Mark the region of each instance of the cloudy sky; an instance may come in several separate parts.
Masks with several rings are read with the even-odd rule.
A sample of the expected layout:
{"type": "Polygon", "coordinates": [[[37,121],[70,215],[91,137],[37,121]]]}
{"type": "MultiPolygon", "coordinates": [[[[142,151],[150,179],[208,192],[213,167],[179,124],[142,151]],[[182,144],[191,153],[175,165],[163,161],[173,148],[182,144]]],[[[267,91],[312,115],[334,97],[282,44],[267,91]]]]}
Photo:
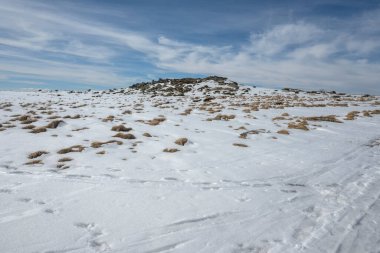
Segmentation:
{"type": "Polygon", "coordinates": [[[136,82],[166,77],[177,77],[219,75],[228,77],[238,82],[267,87],[293,87],[309,89],[324,89],[363,93],[380,93],[380,2],[368,0],[358,1],[343,0],[297,1],[220,0],[216,1],[194,0],[153,0],[97,1],[93,0],[71,1],[46,0],[38,1],[0,0],[0,88],[58,88],[67,89],[124,87],[136,82]]]}

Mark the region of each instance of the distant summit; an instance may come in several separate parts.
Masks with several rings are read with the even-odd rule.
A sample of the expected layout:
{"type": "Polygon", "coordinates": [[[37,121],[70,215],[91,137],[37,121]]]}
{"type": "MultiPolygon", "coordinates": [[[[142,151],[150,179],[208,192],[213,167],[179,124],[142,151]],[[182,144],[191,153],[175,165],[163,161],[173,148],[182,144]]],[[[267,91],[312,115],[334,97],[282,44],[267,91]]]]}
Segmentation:
{"type": "Polygon", "coordinates": [[[132,89],[138,90],[144,93],[151,93],[156,95],[173,96],[183,96],[187,93],[201,93],[206,94],[210,93],[228,95],[234,95],[239,89],[239,83],[229,80],[225,77],[213,76],[202,78],[192,78],[170,79],[163,79],[153,80],[150,82],[145,82],[137,83],[129,87],[132,89]]]}

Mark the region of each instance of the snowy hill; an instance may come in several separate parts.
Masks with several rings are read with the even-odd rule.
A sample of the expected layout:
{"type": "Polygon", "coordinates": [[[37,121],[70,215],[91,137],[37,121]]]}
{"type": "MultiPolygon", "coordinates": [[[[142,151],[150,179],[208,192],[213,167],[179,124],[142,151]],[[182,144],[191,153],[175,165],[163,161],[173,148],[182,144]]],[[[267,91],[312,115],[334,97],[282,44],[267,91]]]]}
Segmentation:
{"type": "Polygon", "coordinates": [[[380,248],[380,200],[380,98],[376,96],[363,96],[320,91],[305,91],[290,89],[276,90],[242,86],[222,77],[167,79],[137,84],[129,88],[104,91],[71,92],[65,91],[0,91],[0,252],[374,252],[380,248]]]}

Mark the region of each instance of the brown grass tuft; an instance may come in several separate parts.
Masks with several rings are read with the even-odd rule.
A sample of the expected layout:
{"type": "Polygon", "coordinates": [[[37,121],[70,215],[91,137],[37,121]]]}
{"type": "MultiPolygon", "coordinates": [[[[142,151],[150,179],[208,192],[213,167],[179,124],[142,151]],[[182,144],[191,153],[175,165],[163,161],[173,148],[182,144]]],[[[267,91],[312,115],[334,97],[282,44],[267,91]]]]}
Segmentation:
{"type": "Polygon", "coordinates": [[[186,138],[180,138],[176,140],[175,143],[175,144],[183,146],[188,142],[188,139],[186,138]]]}
{"type": "Polygon", "coordinates": [[[80,115],[78,114],[73,116],[67,115],[62,118],[69,119],[79,119],[80,117],[80,115]]]}
{"type": "Polygon", "coordinates": [[[154,126],[158,125],[166,120],[166,118],[164,117],[157,117],[159,118],[155,118],[151,120],[150,120],[144,122],[149,125],[154,126]]]}
{"type": "Polygon", "coordinates": [[[173,148],[165,148],[163,151],[163,152],[172,153],[180,151],[179,149],[173,148]]]}
{"type": "Polygon", "coordinates": [[[33,118],[28,120],[22,121],[21,120],[21,124],[29,124],[33,123],[37,121],[37,119],[33,118]]]}
{"type": "Polygon", "coordinates": [[[46,151],[37,151],[35,152],[34,152],[28,155],[29,160],[30,159],[33,159],[41,156],[45,154],[46,154],[50,153],[46,151]]]}
{"type": "Polygon", "coordinates": [[[61,117],[57,115],[56,115],[52,116],[46,118],[48,119],[56,119],[61,117]]]}
{"type": "Polygon", "coordinates": [[[74,160],[73,159],[69,157],[64,157],[60,159],[59,158],[58,162],[66,162],[74,160]]]}
{"type": "Polygon", "coordinates": [[[291,129],[298,129],[306,131],[307,131],[310,129],[306,126],[308,125],[307,121],[303,120],[304,121],[296,122],[289,122],[288,124],[288,128],[291,129]]]}
{"type": "Polygon", "coordinates": [[[115,116],[111,115],[107,116],[106,118],[102,119],[102,122],[106,122],[113,121],[115,118],[115,116]]]}
{"type": "Polygon", "coordinates": [[[347,112],[346,118],[343,119],[347,120],[354,120],[358,117],[360,112],[358,111],[353,111],[348,113],[347,112]]]}
{"type": "Polygon", "coordinates": [[[277,131],[278,135],[279,134],[289,135],[289,131],[284,129],[282,130],[277,131]]]}
{"type": "Polygon", "coordinates": [[[123,142],[115,140],[109,140],[111,141],[101,142],[96,141],[91,143],[91,147],[96,148],[98,148],[102,146],[103,145],[107,144],[116,143],[118,145],[122,145],[123,143],[123,142]]]}
{"type": "Polygon", "coordinates": [[[37,121],[37,119],[32,117],[33,116],[27,115],[24,115],[20,116],[14,120],[18,120],[21,121],[21,124],[30,124],[37,121]]]}
{"type": "Polygon", "coordinates": [[[240,143],[233,143],[233,146],[242,147],[248,147],[248,145],[240,143]]]}
{"type": "Polygon", "coordinates": [[[39,164],[43,164],[42,160],[32,160],[27,162],[26,161],[25,165],[32,165],[39,164]]]}
{"type": "Polygon", "coordinates": [[[46,128],[54,129],[58,127],[61,123],[64,123],[64,121],[60,120],[55,120],[51,122],[47,125],[46,124],[46,128]]]}
{"type": "Polygon", "coordinates": [[[33,128],[31,132],[30,130],[30,133],[35,133],[33,134],[45,132],[47,131],[46,127],[36,127],[38,128],[33,128]]]}
{"type": "Polygon", "coordinates": [[[126,110],[121,113],[123,114],[125,115],[126,114],[132,114],[132,111],[130,110],[126,110]]]}
{"type": "Polygon", "coordinates": [[[128,128],[123,125],[116,125],[118,126],[113,126],[111,129],[111,131],[126,132],[130,131],[131,129],[132,131],[132,128],[128,128]]]}
{"type": "Polygon", "coordinates": [[[302,118],[309,121],[325,121],[329,122],[342,123],[342,121],[338,120],[336,117],[336,115],[330,115],[326,116],[322,116],[308,117],[306,117],[302,118]]]}
{"type": "Polygon", "coordinates": [[[244,132],[240,134],[239,138],[245,139],[247,138],[249,134],[257,134],[264,133],[267,131],[264,129],[260,129],[256,130],[251,130],[244,132]]]}
{"type": "Polygon", "coordinates": [[[84,127],[80,128],[74,129],[71,131],[80,131],[90,129],[87,127],[84,127]]]}
{"type": "Polygon", "coordinates": [[[117,134],[112,137],[116,137],[124,139],[136,139],[136,137],[132,134],[117,133],[117,134]]]}
{"type": "Polygon", "coordinates": [[[25,121],[31,119],[31,116],[29,115],[23,115],[21,116],[20,116],[16,119],[20,121],[25,121]]]}
{"type": "Polygon", "coordinates": [[[33,125],[27,125],[21,128],[24,129],[28,129],[29,130],[35,128],[35,126],[33,125]]]}
{"type": "Polygon", "coordinates": [[[193,109],[189,108],[184,111],[185,112],[180,113],[180,115],[184,116],[188,115],[193,111],[191,110],[193,109]]]}
{"type": "Polygon", "coordinates": [[[227,115],[219,114],[217,115],[213,118],[206,119],[209,121],[216,120],[221,120],[228,121],[235,118],[237,116],[233,115],[227,115]]]}
{"type": "Polygon", "coordinates": [[[73,146],[59,150],[57,153],[60,154],[64,154],[72,152],[82,152],[85,148],[81,145],[75,145],[73,146]]]}
{"type": "Polygon", "coordinates": [[[369,111],[363,111],[362,113],[364,117],[372,117],[369,111]]]}
{"type": "Polygon", "coordinates": [[[282,116],[278,116],[271,119],[274,121],[279,120],[286,120],[286,118],[282,116]]]}
{"type": "Polygon", "coordinates": [[[151,137],[153,136],[149,133],[145,132],[144,134],[143,132],[143,136],[147,137],[151,137]]]}

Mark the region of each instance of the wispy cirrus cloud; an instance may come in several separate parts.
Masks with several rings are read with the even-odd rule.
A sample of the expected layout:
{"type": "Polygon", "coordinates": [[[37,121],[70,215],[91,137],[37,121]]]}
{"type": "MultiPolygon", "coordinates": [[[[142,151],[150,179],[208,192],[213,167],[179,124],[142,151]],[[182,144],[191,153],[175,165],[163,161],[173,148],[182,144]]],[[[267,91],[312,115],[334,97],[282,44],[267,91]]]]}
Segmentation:
{"type": "MultiPolygon", "coordinates": [[[[376,26],[380,20],[376,16],[377,10],[372,10],[356,16],[356,22],[347,19],[347,27],[327,27],[318,23],[301,20],[272,25],[261,31],[253,31],[237,43],[218,45],[181,40],[164,34],[153,36],[142,31],[137,32],[105,19],[97,20],[98,12],[92,14],[88,10],[81,16],[81,11],[65,12],[45,2],[7,1],[1,0],[0,10],[0,73],[10,81],[15,80],[17,76],[30,77],[32,83],[34,78],[48,82],[57,80],[79,84],[102,86],[124,86],[135,81],[146,80],[159,73],[172,72],[195,74],[214,74],[227,76],[237,81],[274,87],[289,86],[313,89],[321,88],[360,92],[379,92],[379,65],[380,26],[376,26]]],[[[70,2],[70,8],[75,10],[75,4],[70,2]]]]}

